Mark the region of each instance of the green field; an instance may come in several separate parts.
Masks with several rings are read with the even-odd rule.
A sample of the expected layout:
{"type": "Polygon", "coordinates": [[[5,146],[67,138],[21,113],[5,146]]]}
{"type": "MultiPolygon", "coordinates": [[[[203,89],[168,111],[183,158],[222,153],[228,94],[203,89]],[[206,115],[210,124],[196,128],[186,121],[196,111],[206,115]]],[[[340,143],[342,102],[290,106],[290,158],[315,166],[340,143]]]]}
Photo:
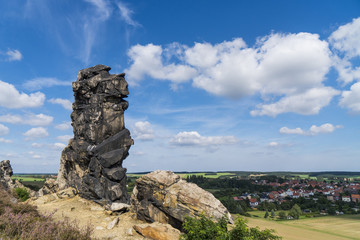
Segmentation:
{"type": "Polygon", "coordinates": [[[269,229],[275,229],[278,235],[283,237],[283,239],[295,240],[306,239],[316,240],[325,239],[337,240],[344,239],[360,239],[360,215],[343,215],[341,216],[331,216],[311,218],[306,218],[298,220],[278,221],[268,220],[261,217],[251,217],[246,218],[248,221],[248,225],[252,227],[258,226],[262,229],[268,228],[269,229]]]}
{"type": "Polygon", "coordinates": [[[34,177],[18,176],[12,176],[11,179],[20,181],[21,182],[33,182],[37,181],[44,182],[45,180],[44,178],[34,177]]]}
{"type": "MultiPolygon", "coordinates": [[[[208,178],[217,178],[226,176],[227,177],[236,176],[236,174],[228,172],[196,172],[192,173],[175,173],[185,179],[189,176],[195,175],[196,176],[202,176],[208,178]]],[[[137,173],[130,173],[126,175],[129,177],[140,177],[145,174],[137,173]]]]}

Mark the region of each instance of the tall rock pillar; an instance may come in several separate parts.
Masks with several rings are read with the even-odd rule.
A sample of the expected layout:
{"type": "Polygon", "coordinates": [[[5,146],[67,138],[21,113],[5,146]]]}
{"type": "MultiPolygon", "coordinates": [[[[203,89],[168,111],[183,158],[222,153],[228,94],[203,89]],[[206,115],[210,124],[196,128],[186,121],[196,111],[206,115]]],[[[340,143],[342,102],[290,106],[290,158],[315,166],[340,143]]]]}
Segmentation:
{"type": "Polygon", "coordinates": [[[75,100],[71,117],[74,135],[74,138],[70,140],[68,145],[63,151],[61,157],[60,167],[57,180],[60,189],[71,187],[76,188],[81,196],[85,198],[91,199],[103,204],[110,204],[113,202],[118,202],[129,203],[129,196],[126,190],[126,168],[122,168],[122,162],[128,155],[128,151],[133,142],[129,130],[125,128],[124,119],[124,112],[128,106],[128,102],[123,99],[129,94],[128,85],[124,78],[125,74],[109,74],[110,67],[102,65],[98,65],[86,69],[80,70],[78,74],[77,81],[72,84],[75,100]]]}

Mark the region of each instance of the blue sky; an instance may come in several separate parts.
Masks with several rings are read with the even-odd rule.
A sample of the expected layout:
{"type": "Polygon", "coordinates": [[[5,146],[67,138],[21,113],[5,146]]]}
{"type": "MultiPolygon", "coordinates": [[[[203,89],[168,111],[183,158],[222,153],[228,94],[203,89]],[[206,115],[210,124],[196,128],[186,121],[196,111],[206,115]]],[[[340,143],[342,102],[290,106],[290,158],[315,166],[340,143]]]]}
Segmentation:
{"type": "Polygon", "coordinates": [[[92,0],[76,1],[16,0],[10,1],[0,0],[0,159],[10,159],[15,172],[57,172],[62,150],[72,136],[70,117],[73,94],[71,86],[79,70],[98,64],[109,65],[112,73],[125,72],[130,91],[129,108],[125,114],[125,122],[136,141],[123,165],[131,172],[165,169],[176,171],[217,171],[228,170],[251,171],[318,171],[331,170],[360,171],[360,126],[360,1],[225,1],[145,1],[92,0]]]}

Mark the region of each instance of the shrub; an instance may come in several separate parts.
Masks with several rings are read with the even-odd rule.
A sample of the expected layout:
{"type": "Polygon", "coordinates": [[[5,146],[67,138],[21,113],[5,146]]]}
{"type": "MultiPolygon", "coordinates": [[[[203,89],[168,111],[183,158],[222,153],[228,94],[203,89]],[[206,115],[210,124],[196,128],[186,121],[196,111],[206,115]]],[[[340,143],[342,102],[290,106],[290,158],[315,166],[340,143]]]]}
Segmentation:
{"type": "Polygon", "coordinates": [[[18,198],[22,201],[27,201],[25,200],[29,199],[29,192],[24,188],[17,188],[16,187],[15,192],[18,198]]]}
{"type": "MultiPolygon", "coordinates": [[[[90,237],[92,230],[89,225],[83,229],[79,229],[77,222],[71,222],[67,220],[55,222],[52,218],[52,214],[47,215],[43,215],[38,212],[35,206],[22,203],[13,203],[11,200],[12,196],[4,190],[0,189],[0,239],[5,236],[5,239],[30,240],[86,240],[91,239],[90,237]]],[[[15,194],[19,194],[16,191],[15,194]]]]}
{"type": "Polygon", "coordinates": [[[258,227],[254,228],[249,228],[246,224],[246,222],[243,218],[239,217],[236,219],[234,227],[228,232],[227,225],[227,219],[224,217],[217,222],[215,222],[208,218],[202,215],[198,218],[186,217],[183,225],[183,229],[185,232],[180,239],[183,240],[207,240],[205,239],[214,240],[241,240],[245,239],[268,240],[274,240],[281,239],[281,237],[274,235],[275,231],[266,229],[266,230],[261,231],[258,227]]]}

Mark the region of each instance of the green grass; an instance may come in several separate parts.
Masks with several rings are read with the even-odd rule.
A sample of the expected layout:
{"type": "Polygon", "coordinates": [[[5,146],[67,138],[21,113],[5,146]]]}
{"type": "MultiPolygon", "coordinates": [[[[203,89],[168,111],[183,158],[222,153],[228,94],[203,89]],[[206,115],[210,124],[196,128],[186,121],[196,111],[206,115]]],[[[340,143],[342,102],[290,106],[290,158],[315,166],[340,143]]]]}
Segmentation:
{"type": "Polygon", "coordinates": [[[42,182],[46,180],[43,178],[25,177],[27,176],[12,176],[11,179],[16,180],[23,182],[33,182],[37,181],[42,182]]]}

